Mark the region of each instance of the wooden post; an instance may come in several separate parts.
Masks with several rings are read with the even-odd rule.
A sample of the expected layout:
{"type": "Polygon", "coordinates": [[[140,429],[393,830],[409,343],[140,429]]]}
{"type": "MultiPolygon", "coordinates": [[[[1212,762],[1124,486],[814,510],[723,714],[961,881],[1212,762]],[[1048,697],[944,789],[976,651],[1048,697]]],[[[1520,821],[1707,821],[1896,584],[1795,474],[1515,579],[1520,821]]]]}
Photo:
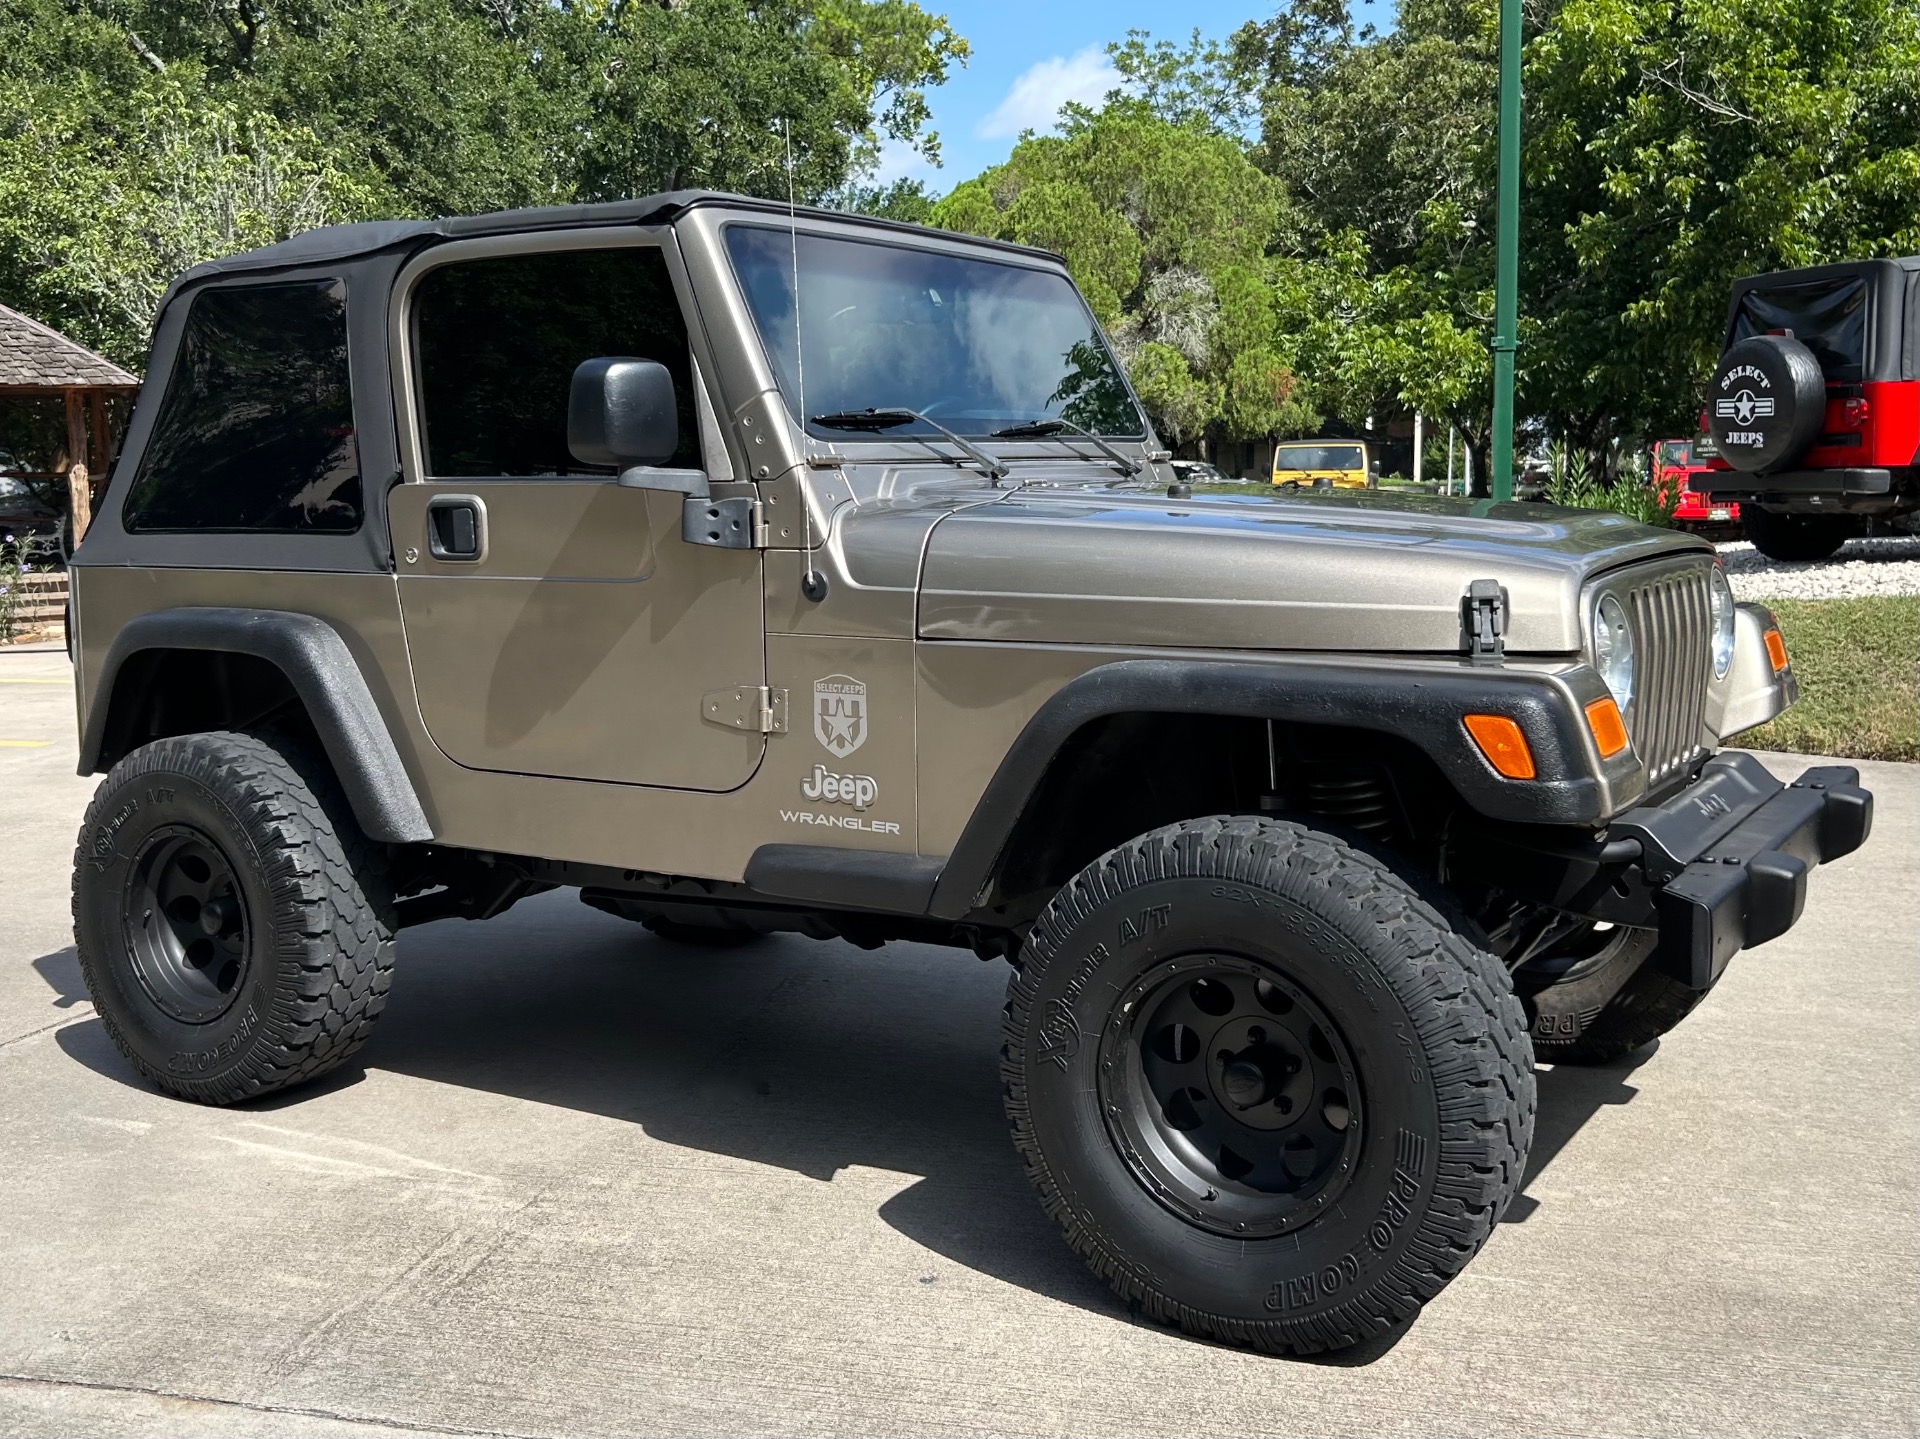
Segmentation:
{"type": "Polygon", "coordinates": [[[109,477],[114,459],[107,417],[106,394],[104,390],[95,389],[88,392],[89,468],[94,483],[103,487],[109,477]]]}
{"type": "Polygon", "coordinates": [[[90,524],[92,508],[88,468],[85,461],[87,438],[81,390],[69,389],[64,393],[67,425],[68,483],[72,520],[73,545],[78,546],[90,524]]]}
{"type": "Polygon", "coordinates": [[[1414,436],[1413,479],[1416,484],[1421,482],[1423,474],[1423,415],[1416,409],[1414,416],[1414,436]]]}

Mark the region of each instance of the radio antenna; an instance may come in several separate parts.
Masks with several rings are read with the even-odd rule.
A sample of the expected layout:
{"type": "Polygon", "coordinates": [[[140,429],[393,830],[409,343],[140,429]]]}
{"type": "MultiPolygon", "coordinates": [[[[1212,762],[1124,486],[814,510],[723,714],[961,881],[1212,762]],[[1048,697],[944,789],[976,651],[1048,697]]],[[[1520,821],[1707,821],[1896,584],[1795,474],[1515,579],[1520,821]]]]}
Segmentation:
{"type": "Polygon", "coordinates": [[[816,603],[825,598],[828,588],[826,578],[815,566],[807,463],[811,457],[811,443],[807,428],[808,415],[805,397],[804,353],[801,324],[801,297],[798,265],[795,178],[790,118],[782,117],[787,185],[796,384],[799,413],[799,437],[803,460],[802,477],[796,487],[801,508],[803,531],[803,572],[800,583],[803,596],[816,603]]]}

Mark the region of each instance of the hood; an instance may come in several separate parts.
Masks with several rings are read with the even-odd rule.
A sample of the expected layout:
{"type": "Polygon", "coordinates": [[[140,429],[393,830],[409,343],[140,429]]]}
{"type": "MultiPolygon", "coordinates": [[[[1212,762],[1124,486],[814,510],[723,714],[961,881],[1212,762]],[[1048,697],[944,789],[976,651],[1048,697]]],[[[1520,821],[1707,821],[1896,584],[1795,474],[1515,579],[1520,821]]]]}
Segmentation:
{"type": "Polygon", "coordinates": [[[1593,576],[1641,560],[1688,551],[1711,552],[1706,542],[1609,513],[1367,491],[1293,498],[1229,495],[1177,500],[1116,490],[1015,490],[1000,501],[945,515],[931,532],[922,573],[918,633],[927,638],[1137,646],[1457,653],[1463,648],[1462,598],[1473,579],[1494,578],[1509,590],[1508,650],[1525,654],[1568,654],[1582,647],[1580,592],[1593,576]]]}

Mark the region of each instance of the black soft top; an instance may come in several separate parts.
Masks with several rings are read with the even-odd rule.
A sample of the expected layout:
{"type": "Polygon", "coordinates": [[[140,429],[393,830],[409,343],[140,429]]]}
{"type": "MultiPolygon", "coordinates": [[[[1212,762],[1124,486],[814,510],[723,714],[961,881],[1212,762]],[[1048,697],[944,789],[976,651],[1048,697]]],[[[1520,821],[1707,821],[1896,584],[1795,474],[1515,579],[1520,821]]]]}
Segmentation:
{"type": "MultiPolygon", "coordinates": [[[[664,223],[693,208],[714,205],[786,217],[790,209],[785,203],[718,191],[683,190],[612,202],[520,209],[432,220],[371,221],[323,227],[308,231],[282,242],[203,263],[182,274],[174,288],[211,278],[253,271],[338,262],[434,240],[568,228],[664,223]]],[[[791,212],[812,218],[825,218],[925,236],[929,228],[850,212],[801,206],[791,212]]],[[[956,236],[978,245],[1058,259],[1050,252],[975,236],[956,236]]]]}
{"type": "Polygon", "coordinates": [[[1857,260],[1749,276],[1733,286],[1722,351],[1749,334],[1781,329],[1792,330],[1815,350],[1829,381],[1920,379],[1920,256],[1857,260]]]}

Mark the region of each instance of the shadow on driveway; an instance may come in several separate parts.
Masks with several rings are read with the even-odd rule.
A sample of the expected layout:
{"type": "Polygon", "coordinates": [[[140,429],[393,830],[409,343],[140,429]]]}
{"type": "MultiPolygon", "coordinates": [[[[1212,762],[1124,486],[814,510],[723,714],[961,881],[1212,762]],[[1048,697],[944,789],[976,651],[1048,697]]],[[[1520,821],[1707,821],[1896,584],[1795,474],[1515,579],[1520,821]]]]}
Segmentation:
{"type": "MultiPolygon", "coordinates": [[[[922,1177],[879,1207],[883,1220],[945,1259],[1057,1300],[1126,1321],[1129,1311],[1068,1249],[1024,1180],[1000,1111],[997,1061],[1006,969],[957,951],[899,944],[872,953],[783,935],[741,950],[719,951],[676,944],[580,905],[565,893],[539,897],[484,925],[451,920],[405,933],[391,1003],[367,1049],[327,1080],[244,1107],[264,1111],[293,1107],[362,1079],[361,1065],[629,1121],[663,1142],[783,1168],[824,1181],[852,1164],[922,1177]]],[[[1528,1183],[1602,1106],[1630,1101],[1632,1061],[1609,1069],[1540,1071],[1540,1108],[1528,1183]]],[[[59,1031],[59,1046],[80,1064],[144,1088],[94,1020],[59,1031]]],[[[35,964],[68,1001],[81,993],[71,948],[35,964]]],[[[1386,1354],[1402,1335],[1396,1332],[1329,1361],[1363,1365],[1386,1354]]],[[[1539,1206],[1523,1192],[1507,1218],[1522,1221],[1539,1206]]]]}

